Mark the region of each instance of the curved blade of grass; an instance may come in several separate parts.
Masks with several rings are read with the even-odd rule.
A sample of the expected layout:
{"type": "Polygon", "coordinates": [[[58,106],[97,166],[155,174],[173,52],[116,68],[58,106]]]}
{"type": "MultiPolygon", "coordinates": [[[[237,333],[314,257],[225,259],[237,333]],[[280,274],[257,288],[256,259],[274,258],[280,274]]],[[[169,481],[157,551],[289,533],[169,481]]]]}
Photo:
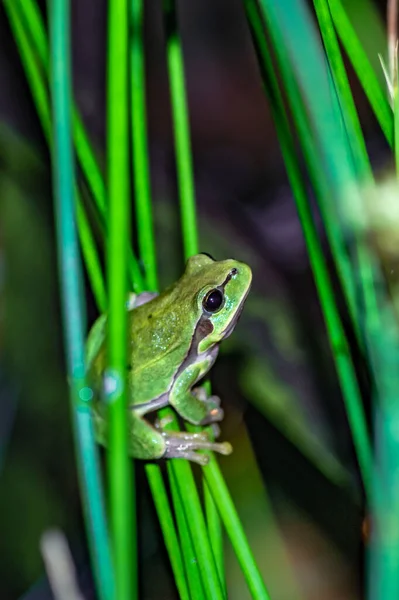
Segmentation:
{"type": "Polygon", "coordinates": [[[128,0],[114,0],[109,3],[108,18],[107,142],[108,190],[109,194],[107,263],[109,308],[108,317],[107,348],[108,371],[107,375],[109,391],[107,395],[109,427],[108,454],[108,467],[116,590],[117,600],[130,600],[137,597],[137,557],[135,529],[135,510],[132,486],[133,463],[128,454],[128,435],[126,415],[128,404],[126,389],[127,339],[127,312],[125,306],[127,295],[128,254],[130,227],[128,113],[128,0]]]}
{"type": "MultiPolygon", "coordinates": [[[[188,528],[190,537],[198,563],[206,598],[224,600],[225,594],[218,576],[218,572],[211,547],[205,520],[197,488],[194,479],[191,466],[188,461],[180,459],[171,459],[168,463],[168,472],[172,481],[170,486],[175,485],[180,497],[180,502],[175,507],[175,511],[182,507],[185,512],[185,521],[188,528]]],[[[160,417],[169,420],[164,430],[175,431],[179,428],[175,415],[172,410],[167,408],[160,411],[160,417]]],[[[190,589],[195,585],[191,582],[190,589]]],[[[186,575],[190,577],[190,571],[186,575]]]]}
{"type": "Polygon", "coordinates": [[[214,501],[217,507],[236,554],[250,591],[253,598],[257,600],[270,600],[270,597],[266,589],[261,575],[250,548],[244,531],[236,511],[226,484],[214,457],[211,457],[209,464],[202,468],[208,485],[212,493],[214,501]]]}
{"type": "MultiPolygon", "coordinates": [[[[306,189],[299,168],[293,141],[281,94],[266,45],[256,6],[248,2],[247,7],[250,23],[253,28],[253,34],[256,41],[258,54],[261,60],[261,70],[266,78],[266,88],[271,98],[271,105],[285,164],[302,226],[312,268],[336,366],[345,401],[350,424],[365,488],[370,494],[372,459],[371,448],[359,389],[355,372],[348,345],[335,302],[332,288],[322,249],[320,244],[307,198],[306,189]]],[[[270,23],[273,28],[276,35],[278,23],[270,23]]]]}
{"type": "Polygon", "coordinates": [[[339,37],[352,64],[354,69],[389,145],[393,148],[393,126],[392,111],[384,91],[365,52],[340,0],[328,0],[332,18],[339,37]]]}
{"type": "Polygon", "coordinates": [[[70,122],[70,99],[71,95],[70,72],[70,61],[69,4],[67,0],[54,0],[50,5],[49,17],[52,55],[51,72],[51,82],[54,124],[53,170],[58,248],[60,265],[63,314],[67,355],[67,363],[70,380],[72,409],[77,448],[80,482],[94,573],[100,597],[106,600],[112,600],[114,596],[114,580],[105,515],[96,443],[94,437],[90,410],[91,390],[86,386],[84,349],[85,319],[82,304],[82,278],[75,218],[74,179],[74,161],[72,149],[70,122]]]}
{"type": "MultiPolygon", "coordinates": [[[[236,498],[235,507],[240,517],[241,523],[247,535],[252,539],[255,552],[262,559],[258,562],[262,574],[274,589],[271,598],[285,598],[289,600],[305,600],[305,593],[297,581],[297,572],[293,569],[292,558],[288,555],[289,541],[286,539],[276,518],[272,502],[269,496],[269,491],[258,465],[255,453],[247,429],[240,428],[237,440],[239,447],[239,453],[234,464],[224,462],[225,478],[229,485],[229,493],[236,498]]],[[[226,570],[229,578],[234,558],[231,554],[226,556],[227,561],[226,570]]],[[[234,594],[238,599],[239,593],[235,586],[240,585],[234,574],[231,582],[234,586],[234,594]]]]}
{"type": "Polygon", "coordinates": [[[158,286],[156,267],[156,261],[151,204],[150,177],[146,129],[147,129],[146,109],[144,44],[143,43],[143,20],[144,4],[143,0],[131,0],[130,68],[131,82],[131,122],[133,157],[133,170],[136,198],[135,196],[138,228],[138,239],[141,258],[144,263],[148,291],[155,291],[158,286]]]}
{"type": "MultiPolygon", "coordinates": [[[[5,0],[5,6],[9,13],[9,17],[18,23],[18,27],[23,31],[25,39],[24,53],[30,52],[30,59],[36,66],[37,74],[36,79],[43,79],[44,74],[48,73],[48,44],[42,16],[35,0],[5,0]]],[[[95,156],[80,116],[75,104],[73,104],[72,114],[73,134],[77,155],[83,173],[86,179],[97,209],[102,225],[105,226],[107,198],[104,180],[97,160],[95,156]]],[[[143,289],[143,278],[140,268],[132,250],[129,249],[129,271],[133,289],[143,289]]]]}

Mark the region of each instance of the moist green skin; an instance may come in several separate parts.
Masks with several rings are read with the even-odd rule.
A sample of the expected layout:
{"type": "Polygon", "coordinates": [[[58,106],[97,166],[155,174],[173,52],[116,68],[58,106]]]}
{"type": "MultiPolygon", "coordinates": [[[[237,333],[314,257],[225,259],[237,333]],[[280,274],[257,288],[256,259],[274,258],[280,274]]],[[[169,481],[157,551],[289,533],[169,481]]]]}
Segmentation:
{"type": "MultiPolygon", "coordinates": [[[[209,447],[209,442],[191,434],[184,434],[184,445],[181,435],[163,432],[150,425],[143,417],[147,413],[167,405],[173,406],[183,419],[195,424],[204,424],[222,419],[222,412],[218,405],[219,401],[216,397],[200,398],[191,389],[210,369],[217,357],[219,343],[232,332],[240,314],[251,284],[252,275],[249,266],[234,260],[215,261],[206,255],[201,254],[189,258],[183,276],[157,297],[146,294],[131,298],[130,305],[134,307],[128,311],[128,349],[127,380],[130,409],[127,414],[129,425],[129,454],[136,458],[151,459],[176,456],[203,462],[193,450],[209,447]],[[216,313],[205,310],[203,302],[209,292],[218,288],[224,295],[223,305],[216,313]]],[[[100,443],[107,445],[107,428],[106,405],[101,399],[106,360],[105,330],[107,317],[103,314],[95,323],[88,337],[87,350],[87,361],[90,381],[95,393],[94,416],[97,438],[100,443]]],[[[225,453],[227,446],[222,444],[212,444],[214,450],[225,453]]]]}

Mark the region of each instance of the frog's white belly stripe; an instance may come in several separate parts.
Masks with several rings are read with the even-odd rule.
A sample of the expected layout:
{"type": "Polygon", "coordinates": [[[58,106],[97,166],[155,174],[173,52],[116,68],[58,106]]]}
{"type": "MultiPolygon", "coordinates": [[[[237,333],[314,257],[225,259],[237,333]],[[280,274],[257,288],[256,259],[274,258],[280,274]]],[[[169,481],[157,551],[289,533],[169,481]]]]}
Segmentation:
{"type": "Polygon", "coordinates": [[[141,416],[145,415],[146,413],[161,409],[168,405],[169,397],[169,392],[167,392],[150,401],[141,404],[135,405],[131,404],[128,408],[133,410],[141,416]]]}

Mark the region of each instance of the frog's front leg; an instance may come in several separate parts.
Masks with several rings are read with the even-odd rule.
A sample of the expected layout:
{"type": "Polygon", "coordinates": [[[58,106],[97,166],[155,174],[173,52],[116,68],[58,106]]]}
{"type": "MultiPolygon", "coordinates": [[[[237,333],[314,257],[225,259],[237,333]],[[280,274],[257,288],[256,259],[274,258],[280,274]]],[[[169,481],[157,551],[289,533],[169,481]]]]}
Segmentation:
{"type": "Polygon", "coordinates": [[[220,399],[216,396],[207,396],[205,389],[202,386],[191,390],[192,386],[208,371],[208,366],[204,363],[195,363],[183,371],[177,378],[169,394],[169,402],[176,410],[182,418],[196,425],[206,425],[223,419],[224,411],[219,407],[220,399]]]}

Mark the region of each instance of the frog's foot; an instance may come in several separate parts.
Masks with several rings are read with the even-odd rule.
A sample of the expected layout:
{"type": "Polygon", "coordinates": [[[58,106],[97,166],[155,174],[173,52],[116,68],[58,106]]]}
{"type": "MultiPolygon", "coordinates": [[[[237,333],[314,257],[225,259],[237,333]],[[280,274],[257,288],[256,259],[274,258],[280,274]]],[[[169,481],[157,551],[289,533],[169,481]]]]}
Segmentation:
{"type": "Polygon", "coordinates": [[[219,425],[216,423],[211,423],[210,426],[213,438],[215,438],[215,439],[219,437],[221,432],[219,425]]]}
{"type": "Polygon", "coordinates": [[[231,444],[227,442],[221,443],[211,442],[208,438],[206,432],[195,433],[181,432],[176,432],[170,433],[166,432],[162,432],[166,445],[165,458],[184,458],[202,465],[206,465],[209,461],[209,456],[197,453],[196,450],[210,450],[225,455],[231,454],[232,450],[231,444]]]}
{"type": "MultiPolygon", "coordinates": [[[[173,416],[170,415],[162,418],[156,418],[154,423],[154,427],[159,430],[162,430],[168,425],[175,420],[173,416]]],[[[219,425],[216,423],[212,423],[208,426],[211,431],[212,437],[216,439],[220,436],[221,431],[219,425]]],[[[202,440],[204,435],[207,440],[207,436],[206,432],[199,432],[202,440]]],[[[180,431],[176,433],[181,433],[180,431]]],[[[194,435],[193,433],[189,435],[194,435]]]]}
{"type": "Polygon", "coordinates": [[[204,387],[197,387],[192,390],[193,395],[199,400],[204,403],[208,406],[208,413],[204,419],[203,418],[199,425],[205,425],[214,423],[223,420],[224,414],[223,410],[220,406],[221,401],[219,397],[215,395],[208,396],[206,391],[204,387]]]}

